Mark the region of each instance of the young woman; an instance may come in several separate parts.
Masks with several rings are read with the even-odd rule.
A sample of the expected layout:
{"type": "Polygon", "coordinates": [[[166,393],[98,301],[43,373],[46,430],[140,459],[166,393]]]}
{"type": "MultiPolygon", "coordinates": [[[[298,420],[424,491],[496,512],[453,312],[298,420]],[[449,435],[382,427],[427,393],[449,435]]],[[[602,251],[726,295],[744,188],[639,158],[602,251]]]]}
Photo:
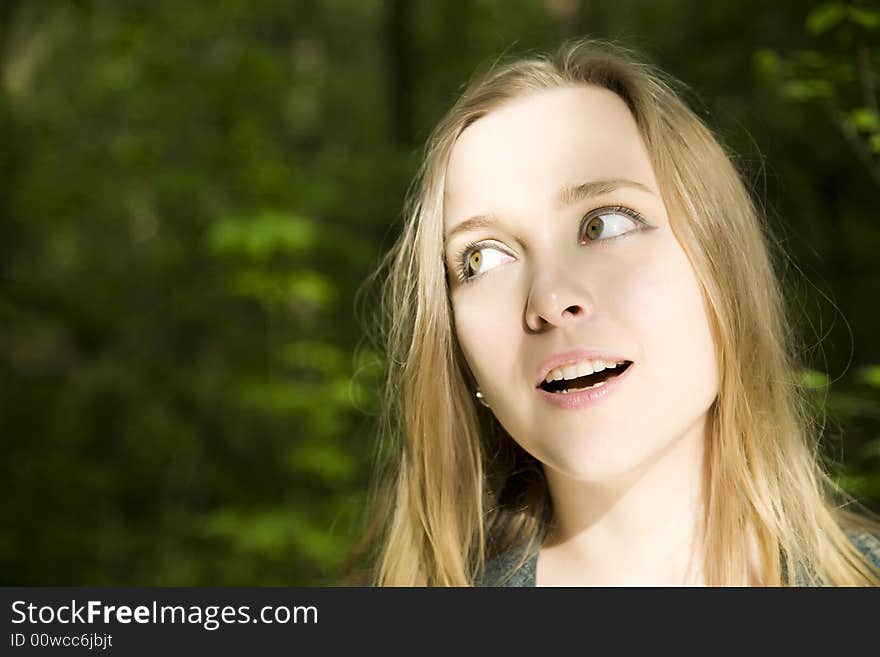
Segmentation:
{"type": "Polygon", "coordinates": [[[876,524],[828,478],[817,455],[817,441],[796,384],[791,335],[761,222],[734,165],[706,126],[686,107],[660,73],[608,42],[580,41],[566,44],[553,57],[528,59],[496,68],[470,85],[430,138],[424,163],[411,195],[403,235],[389,256],[383,309],[388,371],[381,449],[392,457],[379,476],[374,523],[367,539],[375,548],[371,581],[378,585],[879,585],[880,547],[876,524]]]}

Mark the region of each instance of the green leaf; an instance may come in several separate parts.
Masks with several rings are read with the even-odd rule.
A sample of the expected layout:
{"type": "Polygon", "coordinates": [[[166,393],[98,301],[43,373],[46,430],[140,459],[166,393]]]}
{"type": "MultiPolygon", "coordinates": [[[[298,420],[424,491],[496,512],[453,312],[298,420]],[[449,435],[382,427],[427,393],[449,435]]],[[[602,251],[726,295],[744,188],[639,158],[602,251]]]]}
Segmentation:
{"type": "Polygon", "coordinates": [[[870,136],[869,141],[870,146],[874,153],[880,153],[880,134],[875,134],[870,136]]]}
{"type": "Polygon", "coordinates": [[[317,400],[326,406],[331,403],[334,413],[340,406],[326,394],[328,386],[321,383],[283,379],[277,377],[269,379],[251,379],[240,382],[231,392],[231,400],[242,407],[272,415],[305,414],[316,412],[323,409],[316,408],[317,400]]]}
{"type": "Polygon", "coordinates": [[[336,300],[337,294],[333,281],[322,273],[310,270],[301,270],[289,272],[274,272],[255,270],[246,270],[235,273],[230,283],[232,291],[240,296],[253,298],[268,304],[289,306],[293,310],[307,310],[327,308],[336,300]]]}
{"type": "Polygon", "coordinates": [[[782,87],[782,94],[791,100],[802,101],[818,98],[828,98],[834,95],[833,87],[827,80],[813,79],[807,80],[795,80],[785,83],[782,87]]]}
{"type": "Polygon", "coordinates": [[[820,35],[834,28],[844,17],[846,13],[846,8],[843,4],[837,3],[827,3],[812,10],[808,15],[806,21],[806,28],[809,33],[815,35],[820,35]]]}
{"type": "Polygon", "coordinates": [[[312,247],[315,242],[316,235],[315,226],[310,219],[297,215],[278,212],[265,212],[254,216],[231,218],[223,220],[214,225],[209,234],[209,242],[213,251],[221,255],[240,255],[256,261],[263,261],[279,253],[285,254],[300,253],[312,247]]]}
{"type": "Polygon", "coordinates": [[[866,132],[871,132],[880,128],[880,118],[877,113],[872,110],[865,108],[858,108],[851,113],[851,118],[854,126],[859,130],[866,132]]]}
{"type": "Polygon", "coordinates": [[[313,518],[300,509],[291,506],[262,509],[221,509],[204,515],[196,519],[193,531],[203,538],[220,540],[251,557],[262,555],[276,556],[293,553],[302,555],[318,563],[331,564],[339,562],[344,554],[344,546],[334,539],[322,520],[313,518]]]}
{"type": "Polygon", "coordinates": [[[770,49],[761,49],[753,54],[753,64],[756,76],[762,82],[766,84],[772,84],[778,81],[782,77],[783,67],[782,62],[778,54],[774,51],[770,49]]]}
{"type": "Polygon", "coordinates": [[[880,365],[873,365],[861,368],[858,372],[856,378],[857,381],[872,387],[880,388],[880,365]]]}
{"type": "Polygon", "coordinates": [[[798,379],[803,387],[814,389],[822,389],[827,387],[829,379],[827,374],[820,371],[809,369],[803,369],[798,372],[798,379]]]}
{"type": "Polygon", "coordinates": [[[820,51],[809,49],[804,50],[799,50],[792,52],[789,56],[791,63],[799,70],[818,72],[822,75],[829,65],[829,60],[827,56],[820,51]]]}
{"type": "Polygon", "coordinates": [[[328,483],[334,485],[343,485],[351,482],[358,473],[356,464],[351,454],[340,447],[331,443],[318,444],[314,443],[296,444],[291,450],[287,457],[287,464],[291,471],[297,474],[308,474],[316,476],[328,483]]]}
{"type": "Polygon", "coordinates": [[[334,375],[344,370],[346,363],[346,358],[351,356],[332,343],[310,340],[298,340],[283,347],[280,351],[280,359],[289,366],[297,370],[303,370],[326,375],[334,375]]]}
{"type": "Polygon", "coordinates": [[[859,498],[876,498],[880,497],[880,477],[864,475],[865,474],[841,474],[838,480],[838,484],[846,491],[852,495],[859,498]]]}
{"type": "Polygon", "coordinates": [[[849,20],[869,30],[877,28],[880,24],[880,12],[873,10],[864,9],[855,7],[849,7],[849,20]]]}
{"type": "Polygon", "coordinates": [[[323,428],[326,435],[332,433],[342,420],[340,412],[353,408],[352,381],[350,377],[340,376],[324,382],[310,381],[291,377],[253,378],[240,382],[230,393],[233,402],[243,407],[275,415],[280,415],[301,413],[323,421],[324,415],[333,420],[333,426],[328,425],[323,428]]]}

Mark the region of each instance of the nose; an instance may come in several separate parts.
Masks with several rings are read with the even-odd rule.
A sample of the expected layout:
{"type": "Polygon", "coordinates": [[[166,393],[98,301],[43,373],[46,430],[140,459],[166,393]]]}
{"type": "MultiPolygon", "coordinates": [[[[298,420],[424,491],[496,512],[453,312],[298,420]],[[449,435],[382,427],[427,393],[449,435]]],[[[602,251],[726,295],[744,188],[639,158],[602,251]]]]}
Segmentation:
{"type": "Polygon", "coordinates": [[[559,268],[552,271],[543,270],[540,276],[536,276],[529,291],[525,311],[525,324],[532,332],[541,332],[553,327],[560,327],[585,320],[594,310],[593,300],[584,282],[573,279],[572,275],[559,268]]]}

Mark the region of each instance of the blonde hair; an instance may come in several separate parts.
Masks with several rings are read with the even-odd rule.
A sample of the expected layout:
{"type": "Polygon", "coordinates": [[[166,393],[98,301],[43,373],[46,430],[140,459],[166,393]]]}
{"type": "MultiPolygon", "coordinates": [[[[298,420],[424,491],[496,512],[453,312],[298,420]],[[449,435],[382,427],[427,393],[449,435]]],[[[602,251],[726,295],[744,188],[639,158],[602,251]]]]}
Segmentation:
{"type": "Polygon", "coordinates": [[[750,558],[760,557],[758,579],[765,585],[817,584],[838,585],[880,584],[877,571],[847,537],[848,530],[878,531],[867,511],[842,491],[825,472],[819,448],[820,430],[812,421],[801,388],[794,382],[795,344],[765,235],[750,196],[729,156],[710,131],[673,91],[674,81],[611,42],[581,40],[565,43],[553,56],[531,58],[493,67],[471,84],[431,134],[422,165],[407,197],[403,233],[376,273],[386,272],[380,313],[387,368],[371,524],[355,554],[369,553],[369,582],[378,585],[472,585],[490,557],[525,543],[529,555],[539,547],[551,506],[541,465],[513,441],[490,412],[477,406],[470,372],[457,346],[443,262],[443,198],[446,168],[455,140],[468,125],[512,99],[550,89],[574,85],[596,85],[618,93],[632,112],[649,154],[676,237],[692,263],[707,303],[720,372],[719,395],[710,409],[702,560],[708,584],[737,585],[748,581],[750,558]]]}

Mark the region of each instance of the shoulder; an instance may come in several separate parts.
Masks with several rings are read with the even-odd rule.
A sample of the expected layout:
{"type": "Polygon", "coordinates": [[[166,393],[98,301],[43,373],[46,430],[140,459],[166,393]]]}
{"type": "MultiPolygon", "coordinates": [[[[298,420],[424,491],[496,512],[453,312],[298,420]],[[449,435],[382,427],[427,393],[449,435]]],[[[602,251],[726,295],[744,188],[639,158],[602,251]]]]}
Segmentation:
{"type": "Polygon", "coordinates": [[[535,582],[537,559],[537,553],[529,554],[527,544],[515,547],[487,561],[485,569],[475,582],[475,586],[482,587],[535,587],[535,582]]]}
{"type": "MultiPolygon", "coordinates": [[[[482,587],[534,587],[536,577],[537,553],[528,554],[528,545],[522,545],[510,549],[494,557],[487,562],[484,570],[475,582],[475,586],[482,587]]],[[[862,529],[851,529],[846,531],[848,537],[861,553],[865,555],[876,567],[880,569],[880,537],[862,529]]]]}
{"type": "Polygon", "coordinates": [[[880,538],[864,529],[853,529],[846,532],[851,541],[859,550],[863,554],[872,561],[877,568],[880,568],[880,538]]]}

